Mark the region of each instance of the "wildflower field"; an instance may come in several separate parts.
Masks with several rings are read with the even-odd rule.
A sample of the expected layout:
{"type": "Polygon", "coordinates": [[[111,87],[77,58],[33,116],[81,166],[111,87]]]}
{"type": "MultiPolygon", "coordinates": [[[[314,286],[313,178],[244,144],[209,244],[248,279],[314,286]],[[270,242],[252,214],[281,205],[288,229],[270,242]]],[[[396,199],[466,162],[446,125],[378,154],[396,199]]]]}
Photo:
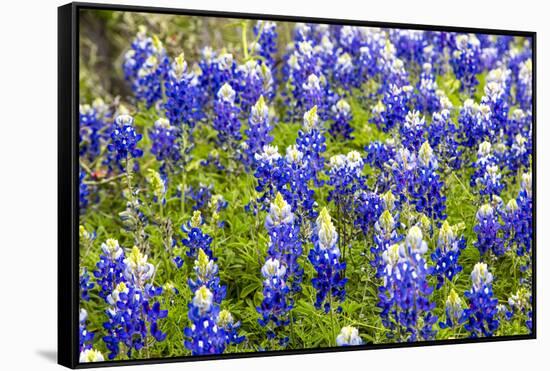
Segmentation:
{"type": "Polygon", "coordinates": [[[532,333],[532,286],[533,201],[532,186],[532,44],[527,37],[262,21],[108,11],[80,10],[80,362],[171,357],[517,335],[532,333]]]}

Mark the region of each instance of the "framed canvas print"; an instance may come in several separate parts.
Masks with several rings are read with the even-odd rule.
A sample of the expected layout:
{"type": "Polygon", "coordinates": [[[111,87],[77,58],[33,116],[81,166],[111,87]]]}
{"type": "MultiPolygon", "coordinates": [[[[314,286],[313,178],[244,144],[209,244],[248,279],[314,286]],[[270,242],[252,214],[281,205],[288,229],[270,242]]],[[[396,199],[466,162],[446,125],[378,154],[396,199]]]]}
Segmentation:
{"type": "Polygon", "coordinates": [[[104,366],[508,340],[533,339],[536,335],[535,163],[536,155],[536,36],[533,32],[498,30],[111,5],[74,3],[59,7],[59,280],[59,363],[69,367],[104,366]]]}

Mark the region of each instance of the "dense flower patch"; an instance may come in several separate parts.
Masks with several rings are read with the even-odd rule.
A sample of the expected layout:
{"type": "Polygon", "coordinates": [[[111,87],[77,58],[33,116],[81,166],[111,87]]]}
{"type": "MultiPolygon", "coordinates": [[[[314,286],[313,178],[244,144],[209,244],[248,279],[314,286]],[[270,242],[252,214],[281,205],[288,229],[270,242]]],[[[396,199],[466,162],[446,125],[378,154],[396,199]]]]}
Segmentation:
{"type": "MultiPolygon", "coordinates": [[[[111,72],[122,85],[111,92],[81,80],[79,198],[80,220],[80,362],[246,352],[528,334],[532,331],[533,186],[532,181],[532,53],[530,39],[492,35],[268,22],[212,20],[210,33],[197,30],[197,18],[180,16],[152,17],[149,28],[132,29],[134,40],[123,46],[111,72]]],[[[86,76],[100,74],[86,61],[82,61],[86,76]]],[[[126,33],[144,19],[138,17],[123,26],[126,33]]],[[[110,38],[117,27],[112,25],[105,32],[110,38]]]]}

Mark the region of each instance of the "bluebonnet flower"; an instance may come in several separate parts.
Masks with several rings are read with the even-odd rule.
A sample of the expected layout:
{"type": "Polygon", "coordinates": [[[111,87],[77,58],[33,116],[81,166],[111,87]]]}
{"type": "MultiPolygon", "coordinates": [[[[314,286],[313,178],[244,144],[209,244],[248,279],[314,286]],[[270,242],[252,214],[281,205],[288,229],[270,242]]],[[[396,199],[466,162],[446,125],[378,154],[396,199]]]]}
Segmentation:
{"type": "Polygon", "coordinates": [[[371,121],[377,125],[379,129],[388,132],[398,125],[405,121],[406,116],[409,111],[408,105],[412,88],[409,84],[401,88],[396,85],[390,85],[388,89],[385,93],[381,101],[374,106],[371,121]]]}
{"type": "Polygon", "coordinates": [[[339,212],[344,214],[351,213],[353,209],[354,196],[358,191],[362,190],[365,182],[365,178],[362,174],[364,163],[360,153],[356,151],[351,151],[346,155],[336,155],[330,158],[329,168],[327,172],[329,178],[327,182],[332,188],[329,192],[327,200],[335,203],[338,208],[339,212]]]}
{"type": "Polygon", "coordinates": [[[195,187],[189,186],[185,191],[185,197],[188,202],[193,205],[192,207],[193,211],[198,210],[203,211],[208,204],[212,196],[213,185],[205,185],[200,183],[195,187]]]}
{"type": "Polygon", "coordinates": [[[532,177],[531,173],[523,173],[522,178],[521,187],[517,199],[509,201],[505,214],[503,215],[504,225],[504,235],[503,239],[508,242],[511,248],[515,244],[517,256],[530,255],[532,246],[533,219],[532,184],[532,177]]]}
{"type": "Polygon", "coordinates": [[[525,288],[526,287],[521,287],[516,293],[511,295],[508,299],[508,309],[505,314],[508,321],[515,317],[522,316],[525,321],[525,325],[531,333],[532,329],[532,296],[531,291],[525,288]]]}
{"type": "Polygon", "coordinates": [[[390,38],[396,50],[396,55],[400,58],[404,59],[408,62],[415,62],[420,65],[423,63],[423,51],[426,45],[426,42],[424,36],[424,31],[418,30],[391,29],[389,33],[390,38]]]}
{"type": "Polygon", "coordinates": [[[424,116],[420,116],[420,112],[416,111],[409,111],[406,116],[405,119],[399,127],[402,143],[405,147],[411,151],[418,151],[420,147],[424,141],[424,134],[426,125],[424,116]]]}
{"type": "Polygon", "coordinates": [[[264,146],[261,152],[254,155],[256,169],[254,175],[256,177],[258,184],[255,190],[261,194],[257,199],[263,210],[269,206],[269,200],[273,199],[277,190],[283,189],[284,185],[288,183],[288,175],[285,164],[285,159],[280,154],[277,146],[265,145],[264,146]]]}
{"type": "Polygon", "coordinates": [[[386,68],[382,70],[385,80],[382,84],[381,90],[386,90],[393,85],[397,86],[401,88],[406,88],[406,93],[412,93],[413,88],[409,84],[409,76],[404,63],[401,59],[397,58],[393,58],[386,68]]]}
{"type": "Polygon", "coordinates": [[[350,105],[344,100],[340,99],[332,108],[333,117],[332,115],[333,122],[330,127],[329,132],[334,138],[341,137],[345,139],[354,139],[351,135],[353,129],[350,124],[352,118],[352,114],[350,105]]]}
{"type": "Polygon", "coordinates": [[[220,310],[220,306],[226,295],[226,286],[220,284],[217,263],[200,248],[194,264],[195,279],[189,279],[189,286],[194,296],[193,300],[189,305],[189,311],[188,316],[192,323],[190,327],[185,328],[184,333],[187,338],[184,342],[185,347],[195,355],[202,354],[222,354],[228,344],[240,344],[245,338],[239,335],[240,322],[235,322],[230,312],[226,310],[220,310]]]}
{"type": "MultiPolygon", "coordinates": [[[[510,144],[514,140],[516,135],[520,134],[524,137],[528,138],[531,134],[532,128],[532,118],[530,113],[528,110],[527,112],[520,109],[514,109],[509,119],[504,133],[508,135],[508,140],[507,144],[510,144]]],[[[530,149],[531,145],[526,146],[530,149]]],[[[528,142],[525,144],[530,144],[528,139],[528,142]]]]}
{"type": "Polygon", "coordinates": [[[484,204],[479,209],[476,214],[477,223],[474,227],[474,231],[477,235],[477,241],[473,244],[479,251],[480,255],[483,257],[488,251],[492,251],[496,256],[500,256],[504,254],[506,250],[506,246],[502,242],[501,238],[499,237],[499,233],[502,227],[498,220],[498,216],[495,212],[492,206],[488,204],[484,204]]]}
{"type": "Polygon", "coordinates": [[[336,344],[339,346],[349,346],[362,345],[363,341],[359,335],[359,331],[353,326],[346,326],[341,329],[339,334],[336,339],[336,344]]]}
{"type": "Polygon", "coordinates": [[[253,47],[254,51],[264,59],[261,61],[271,68],[273,68],[275,61],[275,55],[277,51],[277,41],[278,35],[276,22],[264,21],[259,20],[255,25],[253,29],[254,34],[257,39],[256,43],[253,47]]]}
{"type": "Polygon", "coordinates": [[[184,333],[186,337],[184,344],[187,349],[191,350],[192,355],[219,354],[223,353],[227,345],[225,331],[221,330],[217,324],[220,310],[218,305],[214,303],[213,294],[206,286],[202,286],[194,292],[193,300],[189,304],[188,318],[191,322],[191,326],[185,328],[184,333]]]}
{"type": "Polygon", "coordinates": [[[201,72],[198,76],[199,82],[204,95],[204,99],[208,101],[211,97],[216,95],[222,86],[227,83],[234,81],[237,67],[232,54],[228,53],[220,53],[219,55],[213,51],[211,47],[204,47],[201,52],[202,56],[198,64],[201,72]]]}
{"type": "Polygon", "coordinates": [[[354,87],[359,87],[361,82],[356,75],[356,71],[354,67],[354,62],[351,55],[347,53],[342,53],[344,54],[339,55],[334,66],[334,78],[337,83],[345,90],[350,91],[354,87]]]}
{"type": "Polygon", "coordinates": [[[146,177],[147,181],[151,187],[151,192],[153,196],[153,201],[163,205],[167,202],[165,197],[167,189],[166,184],[166,178],[163,178],[160,173],[150,168],[147,171],[147,175],[146,177]]]}
{"type": "Polygon", "coordinates": [[[380,170],[384,169],[384,165],[391,159],[395,157],[395,144],[393,140],[388,140],[385,142],[377,141],[373,141],[368,144],[365,148],[366,154],[365,162],[375,168],[380,170]]]}
{"type": "Polygon", "coordinates": [[[166,78],[169,67],[169,60],[165,49],[161,41],[154,35],[150,41],[145,42],[150,43],[144,51],[132,49],[126,53],[125,57],[124,68],[128,73],[126,77],[132,85],[132,90],[134,91],[136,99],[145,103],[148,109],[164,98],[162,86],[166,78]],[[135,76],[132,71],[138,66],[135,76]],[[142,56],[146,58],[141,60],[142,56]],[[132,66],[130,69],[126,66],[132,66]]]}
{"type": "Polygon", "coordinates": [[[247,337],[239,335],[240,323],[239,321],[235,321],[232,315],[229,311],[224,309],[219,312],[217,322],[218,327],[223,331],[225,336],[225,340],[227,344],[239,344],[243,342],[247,337]]]}
{"type": "Polygon", "coordinates": [[[460,34],[455,37],[455,43],[450,62],[456,77],[461,83],[461,90],[467,93],[471,96],[479,82],[478,81],[476,75],[481,72],[480,53],[481,55],[480,42],[474,34],[470,35],[460,34]]]}
{"type": "Polygon", "coordinates": [[[418,92],[416,104],[416,108],[421,112],[426,113],[433,113],[441,109],[440,98],[437,94],[438,86],[434,75],[432,71],[432,66],[429,62],[422,65],[423,72],[420,76],[420,79],[417,85],[418,92]]]}
{"type": "Polygon", "coordinates": [[[446,300],[445,306],[445,310],[446,318],[445,322],[440,322],[439,325],[441,329],[450,328],[454,328],[458,326],[464,322],[464,302],[456,292],[453,288],[451,290],[446,300]]]}
{"type": "Polygon", "coordinates": [[[314,74],[310,74],[307,79],[302,85],[304,102],[303,103],[306,110],[312,109],[314,107],[323,107],[323,90],[321,86],[321,80],[318,76],[314,74]]]}
{"type": "Polygon", "coordinates": [[[141,24],[138,29],[138,32],[131,45],[131,48],[125,53],[124,57],[123,68],[125,79],[129,81],[133,81],[137,78],[139,70],[149,56],[155,53],[152,37],[147,36],[147,28],[141,24]]]}
{"type": "MultiPolygon", "coordinates": [[[[315,308],[323,308],[326,314],[332,310],[331,306],[334,301],[343,302],[346,296],[345,285],[347,281],[343,274],[346,266],[346,262],[341,262],[340,251],[337,244],[338,236],[327,209],[323,208],[320,213],[316,223],[316,227],[312,239],[314,246],[310,251],[308,257],[316,272],[316,276],[312,280],[312,285],[317,290],[315,308]]],[[[338,306],[337,311],[342,310],[338,306]]]]}
{"type": "Polygon", "coordinates": [[[298,43],[309,39],[313,37],[314,35],[313,24],[300,23],[296,23],[294,27],[293,38],[296,43],[298,43]]]}
{"type": "Polygon", "coordinates": [[[445,206],[446,198],[443,194],[443,187],[444,183],[440,180],[440,176],[437,172],[438,166],[438,162],[428,142],[423,143],[418,152],[416,173],[413,181],[408,184],[408,191],[411,198],[410,202],[415,205],[416,211],[423,213],[433,220],[442,220],[446,219],[446,204],[445,206]]]}
{"type": "Polygon", "coordinates": [[[504,185],[501,180],[502,178],[499,167],[496,165],[487,165],[483,173],[483,177],[477,179],[477,185],[480,186],[480,194],[488,196],[489,200],[492,200],[495,196],[499,196],[503,189],[504,189],[504,185]]]}
{"type": "Polygon", "coordinates": [[[313,179],[315,184],[318,186],[322,184],[322,182],[318,177],[319,172],[324,168],[324,159],[322,154],[326,149],[326,142],[319,119],[316,106],[315,106],[305,113],[303,117],[303,125],[301,130],[299,130],[296,142],[297,149],[303,154],[304,161],[309,172],[308,179],[313,179]]]}
{"type": "Polygon", "coordinates": [[[92,345],[95,334],[94,332],[89,332],[87,329],[86,323],[88,315],[87,311],[83,308],[81,308],[79,314],[79,352],[81,353],[87,350],[92,349],[92,345]]]}
{"type": "Polygon", "coordinates": [[[284,94],[285,98],[285,103],[288,108],[289,119],[300,115],[300,113],[312,107],[320,102],[322,93],[320,77],[318,67],[319,63],[319,59],[310,40],[296,42],[294,50],[286,58],[286,63],[283,68],[283,81],[288,81],[286,85],[284,94]],[[305,106],[308,104],[312,105],[309,107],[305,106]]]}
{"type": "Polygon", "coordinates": [[[333,69],[338,59],[337,48],[330,35],[328,32],[324,32],[319,43],[315,47],[315,51],[318,57],[323,68],[329,70],[333,69]]]}
{"type": "Polygon", "coordinates": [[[377,67],[380,73],[381,82],[380,91],[387,91],[391,85],[396,85],[400,87],[408,84],[408,75],[406,70],[405,70],[403,61],[396,56],[396,49],[392,42],[386,38],[384,40],[384,44],[380,51],[376,61],[377,63],[377,67]]]}
{"type": "Polygon", "coordinates": [[[449,109],[444,109],[439,112],[433,113],[431,122],[427,129],[427,135],[429,143],[436,153],[439,159],[452,169],[459,169],[462,164],[462,151],[460,148],[457,136],[458,129],[453,122],[449,109]]]}
{"type": "MultiPolygon", "coordinates": [[[[386,254],[390,247],[399,242],[401,238],[397,233],[397,222],[391,214],[391,209],[386,208],[382,213],[374,225],[374,244],[370,250],[372,254],[372,259],[370,264],[376,269],[376,276],[379,278],[383,276],[386,268],[386,263],[383,255],[386,254]]],[[[388,195],[392,195],[390,191],[388,195]]]]}
{"type": "Polygon", "coordinates": [[[105,133],[110,124],[108,122],[110,113],[108,112],[108,108],[102,99],[98,98],[93,101],[92,105],[86,104],[80,105],[79,110],[79,156],[86,159],[90,162],[95,161],[101,152],[101,146],[108,138],[105,133]]]}
{"type": "Polygon", "coordinates": [[[97,269],[93,272],[96,282],[100,289],[99,296],[104,299],[106,299],[120,282],[124,281],[124,253],[117,240],[113,239],[108,239],[103,243],[101,245],[101,254],[98,262],[96,266],[97,269]]]}
{"type": "Polygon", "coordinates": [[[239,118],[240,109],[235,103],[236,93],[229,83],[225,83],[217,93],[214,110],[215,118],[214,116],[213,127],[218,133],[218,139],[224,146],[234,147],[236,141],[240,141],[242,138],[240,131],[241,125],[239,118]]]}
{"type": "Polygon", "coordinates": [[[460,134],[459,139],[460,143],[466,147],[474,147],[485,140],[485,139],[489,134],[489,128],[491,116],[492,114],[489,106],[485,104],[478,105],[471,99],[466,99],[461,107],[458,119],[460,134]]]}
{"type": "Polygon", "coordinates": [[[100,362],[106,361],[105,360],[101,352],[97,350],[93,349],[87,349],[80,353],[79,358],[79,363],[100,362]]]}
{"type": "Polygon", "coordinates": [[[453,277],[462,271],[462,266],[457,263],[462,250],[466,247],[466,240],[462,237],[458,237],[453,229],[446,220],[444,221],[439,231],[436,250],[431,256],[432,260],[435,264],[433,271],[433,275],[437,277],[438,282],[436,288],[439,289],[445,283],[445,279],[452,281],[453,277]]]}
{"type": "Polygon", "coordinates": [[[220,284],[220,280],[218,274],[219,269],[213,258],[208,256],[203,249],[199,248],[194,264],[194,269],[196,277],[195,279],[189,278],[188,282],[190,288],[193,293],[203,286],[207,288],[213,295],[213,302],[220,305],[226,294],[226,286],[220,284]]]}
{"type": "Polygon", "coordinates": [[[156,341],[161,342],[166,338],[167,334],[159,330],[158,321],[166,317],[169,311],[160,309],[160,302],[153,302],[154,298],[162,293],[162,288],[154,287],[150,282],[155,270],[154,266],[147,262],[147,256],[142,254],[135,245],[130,254],[124,261],[124,280],[119,283],[105,300],[112,306],[106,310],[108,320],[103,325],[107,333],[102,339],[110,352],[109,359],[114,359],[120,351],[120,344],[124,344],[127,356],[131,356],[133,350],[139,351],[144,347],[148,346],[148,335],[152,336],[156,341]]]}
{"type": "Polygon", "coordinates": [[[89,301],[90,299],[89,295],[89,291],[94,288],[95,284],[92,282],[90,282],[90,275],[85,267],[79,277],[80,296],[83,301],[89,301]]]}
{"type": "Polygon", "coordinates": [[[245,131],[247,138],[245,142],[244,150],[245,154],[243,160],[247,166],[252,166],[254,163],[254,158],[255,154],[260,153],[264,147],[264,146],[269,144],[273,141],[273,137],[271,133],[273,129],[272,125],[270,124],[269,113],[269,109],[265,102],[263,94],[252,107],[248,122],[249,122],[249,126],[245,131]]]}
{"type": "Polygon", "coordinates": [[[300,239],[300,230],[297,220],[291,210],[290,205],[286,202],[281,193],[277,193],[274,201],[270,205],[269,213],[265,222],[265,226],[268,232],[269,238],[268,256],[279,261],[286,269],[285,281],[293,293],[301,291],[301,284],[303,273],[303,269],[299,264],[298,259],[302,254],[303,249],[300,239]]]}
{"type": "Polygon", "coordinates": [[[317,215],[315,209],[314,190],[310,188],[309,182],[313,175],[310,168],[308,168],[309,164],[304,158],[304,154],[298,150],[298,145],[287,147],[284,165],[284,170],[286,174],[286,179],[288,183],[283,186],[285,187],[278,190],[283,193],[290,203],[300,222],[302,222],[304,217],[311,219],[317,215]]]}
{"type": "MultiPolygon", "coordinates": [[[[268,339],[273,339],[278,336],[277,331],[282,327],[286,326],[290,323],[289,314],[294,305],[289,296],[290,290],[284,279],[286,272],[286,267],[281,264],[279,260],[272,258],[268,258],[262,268],[261,272],[264,278],[263,283],[263,299],[261,304],[256,309],[260,316],[258,320],[260,325],[269,328],[267,333],[268,339]]],[[[283,337],[279,340],[282,346],[288,342],[288,337],[283,337]]]]}
{"type": "Polygon", "coordinates": [[[395,151],[394,157],[389,161],[388,166],[390,167],[393,178],[393,183],[392,185],[394,192],[397,196],[403,202],[407,201],[407,195],[408,187],[415,184],[417,163],[417,158],[415,153],[411,153],[407,148],[401,147],[395,151]]]}
{"type": "Polygon", "coordinates": [[[528,111],[532,110],[532,90],[533,92],[532,83],[532,61],[530,58],[519,64],[518,76],[516,97],[519,104],[522,109],[528,111]]]}
{"type": "Polygon", "coordinates": [[[413,226],[409,230],[405,241],[399,245],[393,244],[384,252],[383,257],[386,264],[383,280],[383,284],[379,289],[379,301],[378,306],[382,309],[381,316],[383,325],[391,331],[387,336],[394,337],[397,329],[398,340],[416,341],[420,339],[429,340],[435,337],[433,326],[438,319],[432,312],[435,306],[429,299],[434,289],[429,285],[428,278],[433,270],[428,266],[424,256],[428,248],[419,227],[413,226]]]}
{"type": "Polygon", "coordinates": [[[359,50],[363,43],[361,32],[360,28],[345,25],[336,31],[336,39],[342,49],[344,53],[348,53],[352,55],[357,54],[359,50]]]}
{"type": "Polygon", "coordinates": [[[484,90],[485,95],[481,98],[483,103],[490,107],[491,111],[490,132],[489,134],[493,137],[506,127],[508,118],[509,106],[506,99],[505,87],[502,82],[490,81],[485,85],[484,90]]]}
{"type": "Polygon", "coordinates": [[[492,145],[488,141],[484,141],[479,145],[477,153],[477,158],[476,162],[471,165],[475,170],[471,177],[470,182],[470,186],[475,187],[480,180],[485,177],[486,172],[488,167],[492,166],[497,164],[497,159],[492,153],[492,145]]]}
{"type": "Polygon", "coordinates": [[[389,139],[384,142],[378,141],[372,141],[364,148],[366,152],[365,163],[375,170],[376,178],[375,176],[373,187],[381,192],[389,190],[392,184],[392,172],[388,170],[388,166],[392,166],[390,161],[394,159],[396,155],[396,148],[394,139],[389,139]]]}
{"type": "Polygon", "coordinates": [[[518,133],[513,138],[513,142],[511,146],[507,157],[508,157],[506,162],[511,172],[517,173],[518,170],[522,168],[528,168],[530,165],[530,157],[532,154],[532,149],[528,139],[523,136],[522,134],[518,133]]]}
{"type": "Polygon", "coordinates": [[[89,203],[88,198],[90,194],[89,188],[87,184],[85,182],[86,174],[80,167],[79,169],[79,209],[81,213],[87,208],[89,203]]]}
{"type": "Polygon", "coordinates": [[[358,194],[354,202],[354,212],[355,216],[354,225],[359,228],[366,237],[378,220],[384,210],[384,201],[377,193],[364,191],[358,194]]]}
{"type": "Polygon", "coordinates": [[[267,65],[263,64],[256,60],[249,60],[237,68],[236,73],[236,78],[238,82],[237,89],[239,93],[240,107],[242,113],[248,114],[252,106],[263,96],[269,101],[274,97],[274,83],[271,70],[267,65]]]}
{"type": "Polygon", "coordinates": [[[486,92],[493,90],[493,93],[501,90],[502,92],[503,103],[506,103],[512,99],[511,93],[512,75],[512,71],[504,66],[499,66],[501,67],[491,69],[487,74],[485,80],[485,84],[484,91],[486,94],[485,99],[489,99],[486,92]],[[499,88],[499,89],[489,89],[488,86],[491,83],[495,83],[499,88]]]}
{"type": "Polygon", "coordinates": [[[471,337],[492,336],[499,326],[499,321],[497,318],[497,308],[498,300],[493,297],[493,291],[492,286],[493,276],[488,269],[487,264],[479,262],[475,265],[472,271],[471,276],[472,285],[471,289],[464,292],[469,304],[463,315],[466,321],[464,326],[466,330],[470,332],[471,337]]]}
{"type": "Polygon", "coordinates": [[[486,195],[490,202],[495,196],[499,196],[504,188],[504,185],[501,181],[502,176],[498,165],[506,161],[507,154],[505,148],[500,151],[501,145],[498,144],[493,148],[489,142],[485,141],[479,145],[476,162],[471,165],[475,168],[470,180],[470,185],[473,187],[478,187],[481,195],[486,195]]]}
{"type": "Polygon", "coordinates": [[[130,158],[135,158],[143,156],[143,151],[137,147],[138,142],[142,139],[142,135],[137,133],[136,133],[134,125],[133,126],[134,121],[132,117],[128,115],[120,115],[116,117],[111,134],[111,142],[108,146],[108,151],[115,153],[117,162],[122,170],[123,168],[122,160],[126,160],[130,158]]]}
{"type": "Polygon", "coordinates": [[[172,169],[179,161],[181,157],[181,151],[179,139],[179,132],[178,128],[170,124],[169,120],[164,118],[159,118],[154,124],[153,128],[149,129],[149,136],[151,140],[151,153],[155,156],[157,160],[162,162],[161,173],[166,174],[168,169],[172,169]]]}
{"type": "Polygon", "coordinates": [[[200,87],[198,78],[194,72],[190,71],[182,53],[175,59],[170,68],[164,85],[165,87],[166,101],[164,108],[166,112],[166,116],[172,125],[178,128],[181,132],[188,133],[204,116],[203,107],[204,101],[200,87]]]}
{"type": "Polygon", "coordinates": [[[212,258],[212,251],[211,249],[212,237],[202,231],[201,226],[204,222],[200,211],[195,210],[191,219],[186,225],[182,225],[181,230],[187,234],[187,238],[183,238],[181,241],[183,245],[188,248],[186,255],[195,259],[200,249],[209,257],[212,258]]]}

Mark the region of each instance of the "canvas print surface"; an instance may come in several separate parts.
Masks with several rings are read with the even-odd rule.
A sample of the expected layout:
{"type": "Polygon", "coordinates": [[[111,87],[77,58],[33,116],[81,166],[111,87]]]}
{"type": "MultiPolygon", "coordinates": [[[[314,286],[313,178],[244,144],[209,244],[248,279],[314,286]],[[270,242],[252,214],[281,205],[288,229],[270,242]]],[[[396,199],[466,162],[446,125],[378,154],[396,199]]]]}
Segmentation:
{"type": "Polygon", "coordinates": [[[79,10],[79,182],[80,362],[93,362],[357,346],[531,334],[533,330],[532,268],[533,230],[532,40],[528,37],[270,21],[115,11],[79,10]]]}

